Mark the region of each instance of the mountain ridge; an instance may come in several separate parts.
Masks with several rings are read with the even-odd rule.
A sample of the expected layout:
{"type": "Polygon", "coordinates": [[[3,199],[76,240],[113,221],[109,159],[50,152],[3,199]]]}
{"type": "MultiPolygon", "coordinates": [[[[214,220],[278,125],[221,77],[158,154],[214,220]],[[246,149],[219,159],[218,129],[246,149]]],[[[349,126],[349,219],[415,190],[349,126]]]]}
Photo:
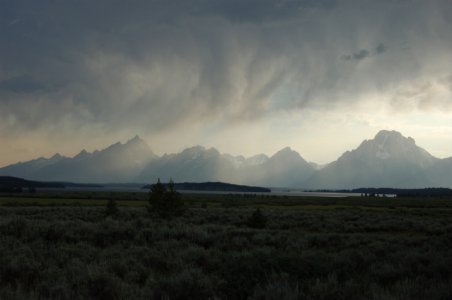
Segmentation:
{"type": "MultiPolygon", "coordinates": [[[[421,147],[417,146],[414,139],[410,137],[405,137],[396,131],[390,131],[384,130],[377,133],[373,140],[365,140],[355,149],[344,153],[335,161],[327,165],[302,185],[307,187],[320,189],[325,188],[356,188],[364,186],[393,187],[405,188],[422,187],[428,187],[438,185],[432,178],[429,173],[435,174],[434,166],[442,161],[441,159],[434,157],[421,147]]],[[[452,185],[449,181],[448,186],[452,185]]],[[[452,177],[451,173],[448,177],[452,177]]]]}
{"type": "Polygon", "coordinates": [[[443,159],[437,158],[424,149],[418,146],[413,138],[403,136],[399,131],[381,130],[371,139],[362,141],[357,148],[344,152],[337,160],[325,165],[321,165],[307,161],[297,152],[286,146],[269,157],[264,154],[258,154],[250,157],[238,156],[222,153],[215,148],[207,148],[199,145],[187,148],[178,153],[166,154],[158,157],[143,140],[137,135],[124,143],[118,142],[100,150],[89,152],[84,149],[72,157],[67,157],[57,153],[49,158],[39,158],[25,162],[21,162],[0,168],[0,175],[16,176],[37,180],[67,181],[100,183],[105,182],[153,182],[158,178],[174,180],[180,182],[188,181],[195,182],[220,181],[241,184],[275,187],[297,187],[309,189],[333,189],[354,188],[366,186],[403,188],[424,187],[452,187],[452,157],[443,159]]]}

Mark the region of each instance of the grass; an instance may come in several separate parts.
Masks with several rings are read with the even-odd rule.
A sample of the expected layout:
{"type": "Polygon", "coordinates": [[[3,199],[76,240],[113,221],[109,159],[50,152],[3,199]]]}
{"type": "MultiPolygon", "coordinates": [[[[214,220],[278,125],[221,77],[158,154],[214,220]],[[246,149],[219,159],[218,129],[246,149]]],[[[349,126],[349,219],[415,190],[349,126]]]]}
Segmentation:
{"type": "MultiPolygon", "coordinates": [[[[328,209],[363,209],[380,210],[405,209],[409,210],[416,209],[444,210],[452,209],[452,201],[447,198],[394,198],[372,197],[346,197],[342,198],[298,196],[281,196],[268,194],[227,194],[189,193],[183,195],[183,199],[190,207],[199,207],[204,204],[210,207],[245,207],[306,209],[311,210],[328,209]]],[[[84,191],[70,192],[60,191],[57,192],[21,193],[11,194],[0,194],[0,206],[27,206],[31,205],[42,206],[105,206],[109,199],[116,199],[118,206],[135,207],[148,206],[148,192],[100,192],[84,191]]]]}
{"type": "Polygon", "coordinates": [[[313,299],[452,299],[452,199],[324,198],[189,194],[183,196],[189,208],[183,216],[168,221],[149,215],[147,210],[146,193],[41,193],[0,196],[0,299],[313,299]],[[258,206],[266,221],[263,228],[251,228],[248,221],[258,206]],[[113,197],[119,207],[119,214],[113,217],[105,216],[105,205],[113,197]]]}

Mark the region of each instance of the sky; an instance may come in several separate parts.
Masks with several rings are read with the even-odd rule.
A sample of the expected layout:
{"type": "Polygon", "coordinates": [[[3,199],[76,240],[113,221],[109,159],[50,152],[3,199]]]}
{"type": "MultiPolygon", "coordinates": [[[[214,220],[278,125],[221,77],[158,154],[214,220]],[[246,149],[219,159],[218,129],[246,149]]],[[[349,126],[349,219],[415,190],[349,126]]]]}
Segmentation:
{"type": "Polygon", "coordinates": [[[77,0],[0,0],[0,166],[56,153],[73,156],[83,149],[90,151],[104,148],[118,141],[125,142],[138,134],[156,154],[177,152],[194,145],[217,148],[220,152],[248,156],[260,153],[271,155],[288,145],[308,160],[323,164],[333,161],[344,152],[355,148],[365,139],[372,139],[380,129],[396,130],[415,139],[418,145],[438,157],[452,157],[452,2],[448,0],[174,0],[77,0]]]}

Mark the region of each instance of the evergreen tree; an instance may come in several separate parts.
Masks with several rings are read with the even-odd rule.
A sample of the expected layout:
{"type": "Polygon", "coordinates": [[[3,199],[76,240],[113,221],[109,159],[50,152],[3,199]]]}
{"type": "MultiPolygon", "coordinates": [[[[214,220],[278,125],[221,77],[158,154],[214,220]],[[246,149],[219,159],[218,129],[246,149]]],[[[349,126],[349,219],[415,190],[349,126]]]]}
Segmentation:
{"type": "Polygon", "coordinates": [[[157,183],[152,185],[150,192],[149,201],[150,205],[149,210],[151,213],[155,213],[161,217],[166,218],[170,218],[175,216],[179,216],[183,214],[185,210],[185,206],[183,202],[179,193],[175,190],[175,186],[173,181],[171,178],[167,187],[159,181],[161,180],[158,179],[157,183]]]}

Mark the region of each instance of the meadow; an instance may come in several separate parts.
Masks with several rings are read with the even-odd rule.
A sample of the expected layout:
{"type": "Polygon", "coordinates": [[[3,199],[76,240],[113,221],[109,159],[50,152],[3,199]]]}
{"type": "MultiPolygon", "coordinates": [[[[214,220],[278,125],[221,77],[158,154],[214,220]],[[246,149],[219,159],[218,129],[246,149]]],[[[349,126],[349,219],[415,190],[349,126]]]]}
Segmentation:
{"type": "Polygon", "coordinates": [[[93,192],[38,192],[0,195],[0,299],[452,299],[452,198],[390,198],[356,197],[344,198],[290,197],[266,195],[234,195],[184,194],[183,199],[188,208],[183,216],[165,220],[148,213],[147,193],[93,192]],[[254,226],[250,221],[257,208],[266,219],[262,226],[254,226]],[[119,214],[106,215],[106,206],[109,199],[114,199],[119,209],[119,214]]]}

